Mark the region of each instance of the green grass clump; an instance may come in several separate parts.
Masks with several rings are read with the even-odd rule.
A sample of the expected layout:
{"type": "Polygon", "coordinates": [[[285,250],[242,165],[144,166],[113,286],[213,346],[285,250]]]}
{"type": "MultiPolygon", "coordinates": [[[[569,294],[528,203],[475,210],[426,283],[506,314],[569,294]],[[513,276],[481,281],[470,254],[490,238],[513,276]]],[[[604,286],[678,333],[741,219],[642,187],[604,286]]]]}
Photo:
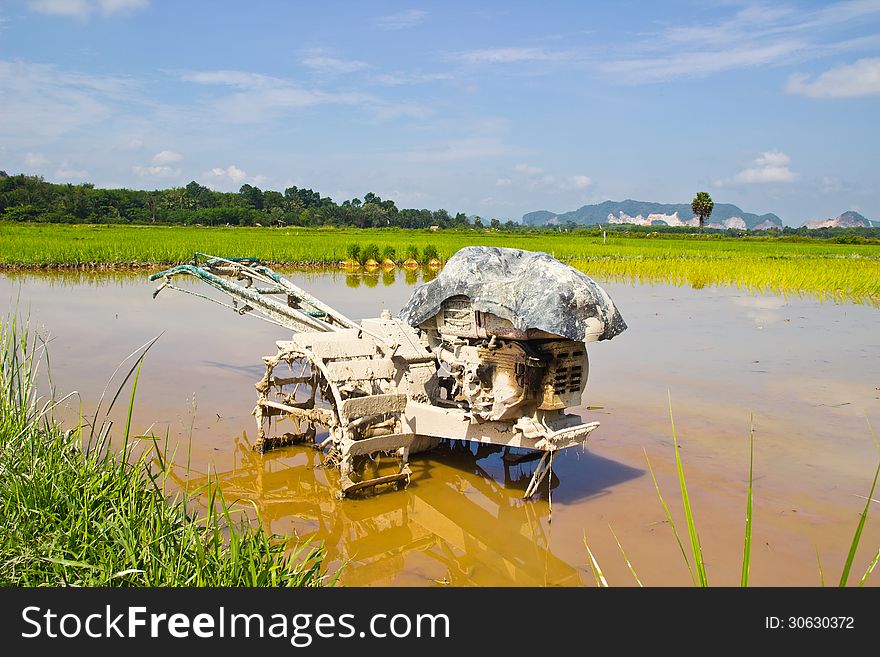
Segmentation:
{"type": "Polygon", "coordinates": [[[346,255],[348,260],[353,263],[362,264],[362,259],[361,248],[359,244],[355,243],[349,243],[346,248],[346,255]]]}
{"type": "Polygon", "coordinates": [[[411,260],[416,262],[420,262],[420,254],[418,246],[414,244],[407,244],[405,252],[405,256],[406,260],[411,260]]]}
{"type": "Polygon", "coordinates": [[[433,244],[429,244],[424,247],[422,254],[423,259],[426,264],[433,260],[439,260],[439,256],[437,248],[433,244]]]}
{"type": "Polygon", "coordinates": [[[383,261],[396,262],[397,257],[396,250],[393,245],[385,245],[382,251],[382,257],[383,261]]]}
{"type": "Polygon", "coordinates": [[[368,243],[364,248],[362,252],[363,263],[372,260],[377,263],[379,262],[381,257],[380,252],[379,246],[374,243],[368,243]]]}
{"type": "MultiPolygon", "coordinates": [[[[199,518],[188,510],[186,497],[169,498],[164,489],[167,459],[158,448],[135,459],[132,451],[137,441],[129,441],[131,406],[121,453],[109,448],[108,430],[86,438],[80,427],[66,431],[51,418],[55,402],[38,397],[39,365],[45,360],[44,346],[15,320],[0,323],[0,517],[0,586],[323,586],[322,552],[303,546],[288,554],[284,542],[234,513],[215,484],[205,490],[207,509],[199,518]]],[[[130,393],[133,401],[138,376],[136,372],[130,393]]]]}

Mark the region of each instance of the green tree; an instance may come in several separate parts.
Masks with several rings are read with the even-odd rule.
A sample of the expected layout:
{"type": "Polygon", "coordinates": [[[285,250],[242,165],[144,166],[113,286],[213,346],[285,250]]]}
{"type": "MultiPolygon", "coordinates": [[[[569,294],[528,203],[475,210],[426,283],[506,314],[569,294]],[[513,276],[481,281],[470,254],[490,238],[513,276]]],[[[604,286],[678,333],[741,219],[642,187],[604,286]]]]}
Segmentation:
{"type": "Polygon", "coordinates": [[[713,211],[714,203],[707,192],[698,192],[691,203],[692,212],[699,218],[699,232],[703,232],[704,223],[705,219],[709,217],[713,211]]]}
{"type": "Polygon", "coordinates": [[[259,210],[263,209],[263,192],[258,187],[245,184],[240,187],[239,193],[246,202],[249,207],[259,210]]]}

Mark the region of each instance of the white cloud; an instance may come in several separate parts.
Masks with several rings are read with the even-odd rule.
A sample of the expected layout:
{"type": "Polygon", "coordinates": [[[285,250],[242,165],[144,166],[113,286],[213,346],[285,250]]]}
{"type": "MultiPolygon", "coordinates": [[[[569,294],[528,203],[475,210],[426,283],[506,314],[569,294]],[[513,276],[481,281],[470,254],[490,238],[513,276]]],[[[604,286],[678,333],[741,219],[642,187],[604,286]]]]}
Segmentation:
{"type": "Polygon", "coordinates": [[[514,170],[521,173],[524,173],[530,176],[535,176],[541,174],[544,170],[539,167],[535,167],[524,163],[519,164],[515,165],[514,170]]]}
{"type": "Polygon", "coordinates": [[[149,0],[29,0],[28,5],[32,11],[50,15],[64,16],[85,19],[94,12],[98,11],[107,15],[144,8],[149,4],[149,0]]]}
{"type": "Polygon", "coordinates": [[[441,144],[399,154],[399,159],[406,161],[432,163],[480,159],[508,154],[512,149],[503,140],[497,137],[464,137],[466,138],[444,140],[441,144]]]}
{"type": "Polygon", "coordinates": [[[25,154],[23,159],[25,166],[31,168],[35,168],[40,167],[48,163],[48,159],[44,155],[40,153],[33,153],[29,152],[25,154]]]}
{"type": "Polygon", "coordinates": [[[880,58],[863,58],[852,64],[836,67],[822,73],[812,81],[808,81],[808,76],[804,74],[795,74],[790,77],[786,85],[786,91],[791,94],[795,94],[815,98],[841,98],[880,95],[880,58]]]}
{"type": "Polygon", "coordinates": [[[310,56],[303,59],[302,63],[309,68],[318,73],[333,75],[339,75],[353,73],[368,68],[368,63],[357,60],[343,60],[323,55],[318,53],[315,53],[310,56]]]}
{"type": "Polygon", "coordinates": [[[834,177],[826,176],[821,179],[821,191],[824,193],[838,193],[847,190],[847,186],[839,179],[834,177]]]}
{"type": "Polygon", "coordinates": [[[234,165],[229,165],[226,169],[220,168],[214,168],[209,172],[216,177],[227,178],[234,183],[242,182],[247,176],[245,172],[234,165]]]}
{"type": "Polygon", "coordinates": [[[182,80],[208,85],[220,85],[233,86],[245,89],[253,89],[272,86],[274,79],[260,74],[242,71],[225,69],[210,71],[192,71],[181,74],[182,80]]]}
{"type": "Polygon", "coordinates": [[[81,169],[76,169],[64,162],[55,172],[56,179],[65,180],[69,181],[74,180],[78,182],[84,181],[89,176],[88,171],[81,169]]]}
{"type": "Polygon", "coordinates": [[[583,175],[573,175],[575,176],[570,176],[567,180],[570,186],[574,187],[576,189],[585,189],[591,185],[592,181],[590,177],[583,175]]]}
{"type": "Polygon", "coordinates": [[[183,159],[182,155],[176,152],[169,150],[162,150],[154,155],[152,159],[153,164],[158,165],[165,165],[179,161],[183,159]]]}
{"type": "Polygon", "coordinates": [[[744,184],[790,182],[794,181],[798,175],[789,169],[790,157],[782,152],[774,150],[763,153],[753,161],[751,166],[742,170],[734,177],[733,182],[737,184],[744,184]]]}
{"type": "Polygon", "coordinates": [[[41,13],[53,15],[70,16],[81,18],[85,18],[91,11],[90,3],[85,0],[31,0],[28,4],[31,10],[41,13]]]}
{"type": "Polygon", "coordinates": [[[378,84],[386,86],[398,86],[410,84],[419,84],[452,79],[452,75],[448,73],[412,73],[394,72],[394,73],[378,75],[374,80],[378,84]]]}
{"type": "Polygon", "coordinates": [[[880,4],[875,0],[853,0],[811,10],[805,8],[776,4],[767,5],[749,4],[732,14],[715,21],[676,26],[652,33],[632,34],[622,41],[625,45],[619,57],[608,51],[596,65],[598,69],[620,81],[630,83],[655,83],[683,77],[704,76],[724,71],[762,66],[772,66],[813,59],[851,48],[876,46],[876,36],[850,38],[849,27],[857,21],[863,21],[880,13],[880,4]]]}
{"type": "Polygon", "coordinates": [[[181,169],[174,169],[169,166],[156,165],[158,166],[133,166],[132,171],[139,176],[144,177],[161,177],[165,178],[170,177],[179,176],[181,172],[181,169]]]}
{"type": "Polygon", "coordinates": [[[230,189],[237,191],[241,185],[245,182],[256,185],[261,185],[265,183],[267,179],[264,175],[251,176],[234,164],[231,164],[227,167],[215,167],[202,174],[202,178],[206,180],[206,185],[213,189],[230,189]]]}
{"type": "Polygon", "coordinates": [[[777,63],[805,48],[804,42],[793,40],[787,40],[777,43],[760,46],[746,44],[716,51],[679,51],[657,57],[647,57],[614,61],[600,66],[604,72],[616,76],[622,76],[626,82],[637,83],[661,82],[681,77],[697,77],[729,70],[777,63]]]}
{"type": "Polygon", "coordinates": [[[399,30],[414,27],[424,22],[428,15],[427,11],[416,9],[412,9],[395,14],[379,17],[374,20],[374,24],[381,29],[390,30],[399,30]]]}
{"type": "Polygon", "coordinates": [[[574,190],[585,190],[594,183],[590,177],[582,174],[563,176],[557,173],[547,172],[543,168],[525,163],[518,163],[513,167],[514,173],[511,177],[499,178],[495,186],[509,186],[516,182],[516,189],[540,189],[567,192],[574,190]],[[501,180],[507,181],[502,185],[501,180]]]}
{"type": "Polygon", "coordinates": [[[573,57],[573,52],[549,51],[541,48],[509,47],[507,48],[481,49],[458,53],[455,58],[470,64],[504,64],[541,61],[542,62],[566,60],[573,57]]]}
{"type": "Polygon", "coordinates": [[[326,92],[319,90],[306,89],[288,80],[249,72],[233,70],[218,70],[214,71],[192,71],[181,74],[183,80],[206,85],[216,85],[237,88],[236,92],[217,98],[211,106],[212,118],[238,123],[261,123],[279,117],[292,110],[326,104],[354,105],[369,108],[378,114],[386,110],[399,117],[399,109],[379,99],[357,92],[326,92]]]}
{"type": "Polygon", "coordinates": [[[90,129],[120,114],[121,106],[138,103],[137,85],[127,78],[98,76],[62,70],[50,65],[29,63],[21,60],[0,61],[0,86],[3,96],[3,120],[0,124],[0,138],[13,144],[20,143],[23,150],[43,140],[53,140],[81,129],[90,129]]]}
{"type": "Polygon", "coordinates": [[[108,14],[124,11],[126,11],[143,8],[149,5],[149,0],[98,0],[98,4],[103,11],[108,14]]]}

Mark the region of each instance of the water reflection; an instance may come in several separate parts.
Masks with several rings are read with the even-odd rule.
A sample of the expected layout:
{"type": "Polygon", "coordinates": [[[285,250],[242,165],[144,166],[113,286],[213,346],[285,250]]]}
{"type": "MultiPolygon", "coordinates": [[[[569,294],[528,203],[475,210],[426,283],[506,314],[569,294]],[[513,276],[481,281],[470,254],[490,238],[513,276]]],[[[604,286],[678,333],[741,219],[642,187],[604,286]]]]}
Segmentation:
{"type": "Polygon", "coordinates": [[[374,288],[379,284],[380,273],[377,267],[374,267],[365,269],[362,275],[364,284],[368,287],[374,288]]]}
{"type": "Polygon", "coordinates": [[[405,281],[407,285],[415,285],[418,281],[419,269],[415,268],[405,268],[405,281]]]}
{"type": "MultiPolygon", "coordinates": [[[[735,268],[735,263],[729,265],[731,271],[719,275],[688,261],[644,260],[570,262],[603,284],[617,283],[633,286],[645,284],[663,284],[700,290],[716,288],[734,288],[762,295],[772,295],[786,300],[790,298],[838,303],[852,303],[880,308],[880,299],[874,290],[874,276],[859,277],[855,275],[844,285],[830,285],[829,280],[803,275],[793,278],[787,271],[787,278],[774,271],[775,261],[768,261],[759,266],[735,268]]],[[[344,280],[348,288],[376,287],[380,279],[383,286],[392,286],[401,279],[409,286],[435,279],[441,267],[395,267],[379,266],[366,268],[320,268],[305,270],[294,268],[276,267],[279,273],[306,283],[344,280]]],[[[148,275],[161,267],[116,270],[65,269],[4,271],[2,276],[23,286],[35,283],[49,287],[111,286],[121,288],[141,285],[148,275]]],[[[804,264],[798,272],[811,271],[804,264]]],[[[191,282],[179,281],[183,284],[195,285],[191,282]]]]}
{"type": "MultiPolygon", "coordinates": [[[[347,585],[433,584],[546,586],[583,584],[576,568],[556,556],[550,549],[550,506],[543,501],[524,502],[520,497],[531,475],[528,463],[510,463],[501,458],[500,448],[475,447],[456,441],[444,444],[429,454],[412,457],[413,481],[407,489],[358,500],[336,500],[336,470],[322,468],[322,454],[311,447],[292,447],[261,455],[253,451],[245,435],[235,439],[235,462],[233,468],[210,477],[219,482],[227,499],[247,500],[257,509],[266,527],[278,533],[313,537],[324,544],[333,563],[346,565],[342,582],[347,585]],[[504,474],[495,477],[489,472],[500,469],[504,474]]],[[[636,470],[618,465],[604,483],[641,474],[636,470]]],[[[206,485],[207,477],[189,479],[190,490],[206,485]]],[[[554,472],[550,486],[554,489],[560,481],[554,472]]]]}
{"type": "Polygon", "coordinates": [[[395,282],[395,274],[396,268],[392,267],[383,267],[382,272],[382,282],[384,286],[392,286],[395,282]]]}

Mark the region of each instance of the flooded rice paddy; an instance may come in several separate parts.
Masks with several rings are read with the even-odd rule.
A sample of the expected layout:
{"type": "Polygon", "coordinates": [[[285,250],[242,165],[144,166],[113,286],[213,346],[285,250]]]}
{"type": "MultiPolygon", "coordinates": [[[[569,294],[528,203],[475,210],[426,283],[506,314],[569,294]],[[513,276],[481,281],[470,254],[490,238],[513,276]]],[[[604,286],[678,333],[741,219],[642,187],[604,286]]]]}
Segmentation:
{"type": "MultiPolygon", "coordinates": [[[[725,288],[603,282],[630,327],[613,341],[589,345],[590,375],[581,411],[586,419],[602,421],[584,448],[569,449],[555,459],[551,487],[530,503],[521,499],[532,465],[506,466],[497,452],[458,443],[412,458],[413,480],[408,489],[359,500],[335,500],[334,472],[320,468],[320,454],[305,446],[258,455],[249,448],[255,439],[253,383],[264,374],[260,357],[275,353],[274,341],[287,338],[287,331],[188,296],[166,291],[154,301],[146,272],[134,273],[0,274],[0,294],[50,337],[51,379],[58,392],[78,391],[84,414],[91,413],[116,366],[138,346],[163,333],[145,361],[138,388],[134,420],[135,433],[166,436],[176,448],[174,475],[179,485],[194,486],[216,473],[228,499],[245,501],[271,531],[323,542],[331,569],[344,564],[343,585],[591,585],[584,535],[611,585],[635,584],[610,531],[612,527],[645,585],[689,585],[690,578],[656,495],[646,463],[647,453],[676,521],[681,518],[668,409],[670,397],[711,585],[739,584],[746,497],[750,416],[756,430],[752,583],[758,585],[818,585],[817,550],[828,581],[839,576],[879,456],[865,419],[880,429],[880,313],[876,306],[725,288]]],[[[354,319],[377,316],[384,307],[397,312],[427,272],[380,271],[369,274],[291,272],[291,280],[354,319]]],[[[873,505],[855,567],[859,577],[880,543],[880,507],[873,505]]],[[[74,422],[80,409],[75,401],[63,411],[74,422]]]]}

